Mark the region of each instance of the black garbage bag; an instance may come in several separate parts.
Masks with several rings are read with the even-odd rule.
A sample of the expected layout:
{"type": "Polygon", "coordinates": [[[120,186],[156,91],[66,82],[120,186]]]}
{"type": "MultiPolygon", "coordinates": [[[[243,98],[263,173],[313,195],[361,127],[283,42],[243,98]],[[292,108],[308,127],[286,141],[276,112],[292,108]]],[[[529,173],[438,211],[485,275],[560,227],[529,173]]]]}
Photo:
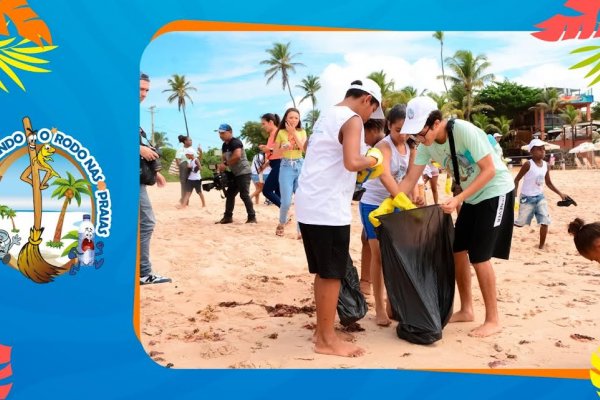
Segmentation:
{"type": "Polygon", "coordinates": [[[348,257],[348,264],[345,276],[343,280],[342,278],[337,307],[337,310],[340,322],[343,326],[347,326],[361,319],[366,315],[368,308],[366,300],[360,289],[359,275],[350,257],[348,257]]]}
{"type": "Polygon", "coordinates": [[[447,323],[452,313],[455,284],[455,273],[452,247],[454,231],[451,215],[443,213],[439,206],[435,205],[381,216],[379,220],[383,223],[376,229],[381,251],[384,280],[394,319],[398,320],[397,333],[398,337],[417,344],[430,344],[442,338],[442,329],[447,323]]]}

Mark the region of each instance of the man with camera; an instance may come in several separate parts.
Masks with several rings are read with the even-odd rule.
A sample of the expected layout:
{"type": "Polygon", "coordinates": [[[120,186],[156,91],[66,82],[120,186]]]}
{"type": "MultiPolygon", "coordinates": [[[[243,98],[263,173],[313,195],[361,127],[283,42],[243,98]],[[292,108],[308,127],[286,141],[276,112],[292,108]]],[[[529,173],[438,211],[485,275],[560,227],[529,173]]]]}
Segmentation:
{"type": "Polygon", "coordinates": [[[250,188],[251,174],[251,166],[247,159],[241,140],[233,137],[232,129],[230,125],[226,124],[221,124],[217,130],[223,143],[222,148],[222,162],[218,167],[219,172],[223,172],[227,168],[229,168],[228,178],[228,186],[225,192],[226,200],[225,212],[223,218],[215,223],[220,224],[228,224],[233,222],[232,216],[235,204],[235,198],[239,192],[241,198],[245,205],[248,217],[246,223],[255,223],[257,222],[253,206],[249,192],[250,188]]]}
{"type": "MultiPolygon", "coordinates": [[[[156,221],[147,191],[147,186],[152,185],[156,183],[158,187],[165,187],[166,181],[160,172],[161,166],[158,152],[148,144],[143,143],[143,139],[148,142],[145,132],[140,127],[140,215],[139,219],[140,229],[139,243],[140,251],[140,263],[139,267],[140,281],[140,285],[171,282],[170,278],[164,277],[153,273],[149,256],[150,242],[156,221]]],[[[144,100],[149,90],[150,82],[148,75],[142,73],[140,76],[140,103],[144,100]]]]}

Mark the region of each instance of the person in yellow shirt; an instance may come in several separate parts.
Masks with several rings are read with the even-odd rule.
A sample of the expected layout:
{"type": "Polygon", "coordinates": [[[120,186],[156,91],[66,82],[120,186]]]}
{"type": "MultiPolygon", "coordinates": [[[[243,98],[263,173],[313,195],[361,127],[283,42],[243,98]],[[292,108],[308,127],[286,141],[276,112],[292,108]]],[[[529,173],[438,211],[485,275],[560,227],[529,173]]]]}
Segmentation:
{"type": "MultiPolygon", "coordinates": [[[[283,236],[284,232],[284,227],[289,218],[288,214],[291,206],[292,197],[296,190],[298,185],[298,180],[303,164],[303,151],[307,136],[305,130],[302,129],[299,111],[295,108],[289,108],[285,113],[279,126],[279,130],[275,141],[277,146],[282,150],[282,160],[280,165],[279,178],[279,182],[281,199],[279,223],[276,229],[276,235],[283,236]]],[[[300,238],[299,232],[297,237],[300,238]]]]}

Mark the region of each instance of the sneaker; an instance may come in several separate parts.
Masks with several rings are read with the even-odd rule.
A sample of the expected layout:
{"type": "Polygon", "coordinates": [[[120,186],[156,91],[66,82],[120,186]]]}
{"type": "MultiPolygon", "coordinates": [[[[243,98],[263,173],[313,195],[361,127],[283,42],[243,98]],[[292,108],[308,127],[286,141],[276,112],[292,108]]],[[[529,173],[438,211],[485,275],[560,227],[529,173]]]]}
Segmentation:
{"type": "Polygon", "coordinates": [[[222,219],[214,223],[217,224],[228,224],[233,223],[232,217],[223,217],[222,219]]]}
{"type": "Polygon", "coordinates": [[[272,205],[273,203],[271,201],[267,200],[265,200],[264,204],[268,206],[268,205],[272,205]]]}
{"type": "Polygon", "coordinates": [[[257,220],[255,216],[249,216],[246,222],[247,223],[257,223],[257,220]]]}
{"type": "Polygon", "coordinates": [[[140,277],[140,285],[152,284],[165,283],[169,283],[173,281],[171,280],[173,279],[154,274],[149,274],[149,275],[142,277],[140,277]]]}

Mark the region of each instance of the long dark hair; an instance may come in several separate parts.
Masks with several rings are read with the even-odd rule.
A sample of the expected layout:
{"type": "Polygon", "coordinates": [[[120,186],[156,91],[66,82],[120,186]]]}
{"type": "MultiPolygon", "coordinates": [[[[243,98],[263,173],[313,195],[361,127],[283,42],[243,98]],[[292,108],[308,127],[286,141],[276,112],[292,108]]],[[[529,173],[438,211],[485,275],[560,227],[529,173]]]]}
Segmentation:
{"type": "Polygon", "coordinates": [[[261,118],[268,122],[271,121],[273,122],[275,126],[279,126],[280,122],[281,121],[279,116],[275,113],[267,113],[263,115],[262,114],[261,118]]]}
{"type": "MultiPolygon", "coordinates": [[[[287,109],[282,119],[281,120],[278,128],[281,129],[285,129],[285,123],[287,115],[291,112],[296,112],[300,116],[300,113],[298,109],[292,107],[292,108],[287,109]]],[[[300,118],[299,119],[296,127],[295,127],[298,131],[298,129],[302,129],[301,122],[300,118]]]]}
{"type": "Polygon", "coordinates": [[[568,231],[574,238],[574,242],[577,249],[580,254],[586,254],[591,250],[596,240],[600,239],[600,222],[586,224],[581,218],[577,218],[568,224],[568,231]]]}

